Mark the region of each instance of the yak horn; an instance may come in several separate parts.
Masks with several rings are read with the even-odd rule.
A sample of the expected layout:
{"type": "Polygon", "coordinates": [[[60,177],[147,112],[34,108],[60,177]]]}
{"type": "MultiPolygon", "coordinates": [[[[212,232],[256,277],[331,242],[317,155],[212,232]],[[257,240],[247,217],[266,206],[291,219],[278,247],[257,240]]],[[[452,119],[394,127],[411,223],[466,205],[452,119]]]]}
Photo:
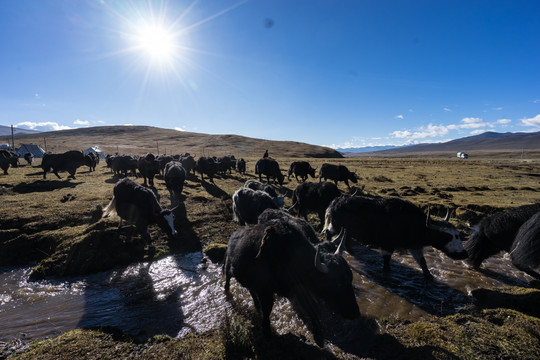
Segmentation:
{"type": "Polygon", "coordinates": [[[329,270],[326,264],[325,264],[320,261],[319,252],[320,247],[317,247],[317,250],[315,256],[315,267],[318,271],[326,274],[329,270]]]}
{"type": "Polygon", "coordinates": [[[339,240],[339,244],[336,250],[335,255],[342,255],[345,248],[346,239],[347,235],[346,230],[343,226],[342,228],[339,235],[334,239],[333,238],[332,242],[335,243],[339,240]]]}
{"type": "Polygon", "coordinates": [[[430,208],[428,205],[428,210],[426,218],[426,227],[429,227],[431,223],[430,214],[430,208]]]}
{"type": "Polygon", "coordinates": [[[357,194],[359,189],[357,187],[354,192],[351,196],[356,196],[356,194],[357,194]]]}
{"type": "Polygon", "coordinates": [[[444,219],[445,222],[448,222],[450,218],[450,210],[447,206],[447,211],[446,215],[444,219]]]}
{"type": "Polygon", "coordinates": [[[292,210],[297,206],[297,202],[295,202],[292,207],[291,207],[287,209],[286,208],[286,212],[288,212],[288,213],[292,210]]]}

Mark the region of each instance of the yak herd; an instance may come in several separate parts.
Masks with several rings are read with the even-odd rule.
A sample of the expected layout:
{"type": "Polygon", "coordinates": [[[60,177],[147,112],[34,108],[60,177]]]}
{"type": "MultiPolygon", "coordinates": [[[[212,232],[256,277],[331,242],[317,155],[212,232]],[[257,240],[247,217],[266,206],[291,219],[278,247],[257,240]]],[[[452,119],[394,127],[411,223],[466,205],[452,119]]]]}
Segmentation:
{"type": "MultiPolygon", "coordinates": [[[[232,195],[233,220],[242,225],[230,237],[224,260],[225,290],[229,291],[232,276],[250,292],[256,308],[262,316],[263,332],[271,334],[270,315],[275,294],[289,298],[297,310],[306,316],[308,325],[317,344],[323,345],[323,332],[317,310],[318,299],[322,299],[328,307],[346,318],[355,318],[360,314],[352,286],[352,272],[342,254],[353,242],[378,248],[383,258],[383,271],[389,271],[391,254],[398,249],[407,249],[420,267],[426,279],[432,278],[422,252],[427,245],[437,248],[452,259],[464,260],[474,268],[479,268],[485,259],[502,251],[508,252],[515,267],[540,280],[540,203],[517,207],[485,217],[472,231],[464,247],[460,234],[449,221],[449,214],[442,220],[434,220],[419,207],[409,201],[398,198],[385,198],[343,194],[336,185],[341,181],[349,188],[349,182],[358,183],[358,176],[343,165],[323,164],[319,171],[319,182],[307,182],[309,175],[314,179],[316,170],[306,161],[294,161],[286,172],[288,180],[292,175],[300,182],[292,194],[292,207],[284,209],[284,197],[277,193],[286,178],[277,161],[266,154],[255,163],[255,173],[260,181],[249,180],[232,195]],[[307,218],[308,213],[317,213],[320,223],[318,227],[325,239],[322,243],[307,218]]],[[[171,239],[177,234],[174,225],[174,209],[162,209],[153,190],[154,177],[160,173],[170,194],[172,207],[178,205],[187,174],[199,172],[203,183],[206,178],[213,183],[216,173],[225,176],[234,170],[241,174],[246,173],[246,161],[232,156],[195,158],[188,153],[174,156],[155,156],[151,154],[138,157],[122,155],[106,156],[105,161],[114,176],[123,177],[114,186],[112,200],[104,210],[104,216],[116,214],[123,220],[135,224],[136,229],[149,246],[149,253],[154,251],[147,226],[156,223],[171,239]],[[138,173],[143,177],[143,185],[127,177],[138,173]]],[[[86,166],[93,171],[100,157],[78,151],[69,151],[62,154],[46,153],[42,160],[43,178],[50,171],[60,178],[58,171],[67,171],[74,180],[77,167],[86,166]]],[[[9,166],[17,167],[19,156],[6,150],[0,150],[0,166],[6,175],[9,166]]]]}

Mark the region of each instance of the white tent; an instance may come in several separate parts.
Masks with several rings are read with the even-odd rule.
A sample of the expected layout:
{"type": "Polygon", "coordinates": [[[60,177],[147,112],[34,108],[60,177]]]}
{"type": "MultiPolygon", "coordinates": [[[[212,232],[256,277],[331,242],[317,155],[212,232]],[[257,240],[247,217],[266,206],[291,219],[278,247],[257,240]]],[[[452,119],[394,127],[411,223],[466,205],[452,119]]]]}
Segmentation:
{"type": "Polygon", "coordinates": [[[101,158],[105,158],[105,155],[103,151],[97,146],[94,146],[82,151],[84,155],[86,155],[91,152],[97,155],[101,158]]]}
{"type": "Polygon", "coordinates": [[[10,149],[11,147],[10,145],[6,143],[7,144],[0,144],[0,149],[10,149]]]}
{"type": "Polygon", "coordinates": [[[19,148],[15,151],[19,154],[19,157],[23,158],[26,153],[32,153],[34,157],[38,158],[42,158],[45,152],[39,145],[31,144],[21,144],[19,148]]]}

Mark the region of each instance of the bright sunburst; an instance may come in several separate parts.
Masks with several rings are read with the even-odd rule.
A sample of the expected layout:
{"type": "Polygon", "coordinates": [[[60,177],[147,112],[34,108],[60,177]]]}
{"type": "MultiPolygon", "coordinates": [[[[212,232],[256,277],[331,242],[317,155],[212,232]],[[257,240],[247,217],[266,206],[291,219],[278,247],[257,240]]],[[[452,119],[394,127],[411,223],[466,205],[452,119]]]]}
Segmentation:
{"type": "Polygon", "coordinates": [[[151,57],[152,60],[163,61],[171,61],[178,49],[178,47],[175,41],[173,34],[164,27],[159,25],[153,25],[151,26],[144,26],[140,28],[137,36],[135,36],[135,40],[142,51],[151,57]]]}

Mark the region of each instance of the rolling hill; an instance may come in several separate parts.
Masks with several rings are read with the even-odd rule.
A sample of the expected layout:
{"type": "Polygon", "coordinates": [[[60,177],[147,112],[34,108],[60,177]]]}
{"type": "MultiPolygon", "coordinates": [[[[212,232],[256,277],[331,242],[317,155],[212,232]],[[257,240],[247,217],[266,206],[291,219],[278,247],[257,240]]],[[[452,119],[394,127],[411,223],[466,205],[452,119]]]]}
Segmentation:
{"type": "Polygon", "coordinates": [[[85,149],[91,146],[98,145],[105,153],[142,154],[150,152],[155,154],[159,153],[174,154],[188,152],[197,156],[221,156],[233,153],[236,157],[261,157],[267,148],[271,157],[301,157],[324,158],[343,158],[339,152],[331,148],[290,141],[276,141],[252,138],[236,135],[211,135],[145,126],[105,126],[103,127],[93,127],[18,135],[15,139],[15,147],[23,143],[34,143],[49,151],[60,152],[77,149],[85,149]]]}
{"type": "Polygon", "coordinates": [[[410,156],[424,156],[427,154],[434,156],[450,156],[455,157],[457,152],[463,151],[470,155],[493,156],[504,154],[518,156],[523,152],[536,154],[540,154],[540,132],[528,133],[503,133],[487,132],[482,134],[458,139],[442,143],[428,144],[421,144],[378,151],[350,154],[346,156],[362,157],[383,156],[393,157],[410,156]]]}
{"type": "MultiPolygon", "coordinates": [[[[35,134],[39,133],[39,131],[26,129],[16,128],[14,126],[14,136],[18,136],[22,134],[35,134]]],[[[11,126],[8,126],[0,125],[0,137],[11,137],[11,126]]],[[[2,140],[6,142],[8,141],[4,140],[2,140]]]]}

